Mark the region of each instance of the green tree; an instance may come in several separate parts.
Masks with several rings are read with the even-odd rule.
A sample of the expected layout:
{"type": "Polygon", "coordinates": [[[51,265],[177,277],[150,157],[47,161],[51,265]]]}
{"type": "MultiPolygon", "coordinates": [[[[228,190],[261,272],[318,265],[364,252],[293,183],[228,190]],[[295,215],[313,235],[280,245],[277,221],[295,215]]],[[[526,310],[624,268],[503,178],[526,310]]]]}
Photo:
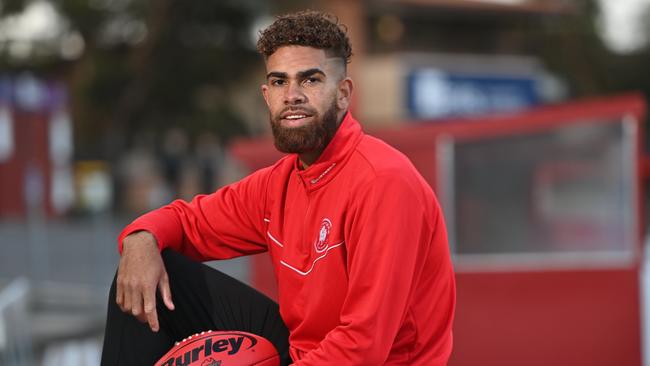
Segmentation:
{"type": "MultiPolygon", "coordinates": [[[[77,58],[68,61],[58,52],[33,52],[29,58],[17,60],[7,51],[9,44],[0,55],[0,68],[16,73],[26,69],[46,78],[63,79],[69,84],[78,156],[111,159],[116,157],[123,149],[138,142],[129,140],[145,131],[156,134],[170,127],[179,126],[192,133],[207,129],[217,133],[225,141],[235,136],[248,134],[245,125],[229,100],[231,90],[245,72],[259,61],[250,37],[250,26],[258,15],[266,10],[263,2],[254,1],[110,0],[64,0],[50,2],[61,16],[63,29],[59,37],[50,40],[54,45],[37,44],[35,49],[60,47],[74,35],[83,40],[83,53],[77,58]]],[[[33,3],[27,0],[7,0],[0,3],[0,21],[16,15],[33,3]]]]}

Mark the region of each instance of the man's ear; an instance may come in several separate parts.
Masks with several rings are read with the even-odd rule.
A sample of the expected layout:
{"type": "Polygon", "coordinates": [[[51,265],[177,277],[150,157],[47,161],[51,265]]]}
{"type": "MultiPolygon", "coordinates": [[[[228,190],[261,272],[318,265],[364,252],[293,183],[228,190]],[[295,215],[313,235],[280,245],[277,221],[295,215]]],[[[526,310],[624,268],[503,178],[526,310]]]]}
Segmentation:
{"type": "Polygon", "coordinates": [[[261,91],[265,101],[268,107],[270,107],[268,92],[268,87],[266,84],[262,84],[261,87],[261,91]]]}
{"type": "Polygon", "coordinates": [[[353,90],[354,87],[352,79],[347,77],[339,82],[337,96],[337,106],[339,110],[347,110],[350,104],[353,90]]]}

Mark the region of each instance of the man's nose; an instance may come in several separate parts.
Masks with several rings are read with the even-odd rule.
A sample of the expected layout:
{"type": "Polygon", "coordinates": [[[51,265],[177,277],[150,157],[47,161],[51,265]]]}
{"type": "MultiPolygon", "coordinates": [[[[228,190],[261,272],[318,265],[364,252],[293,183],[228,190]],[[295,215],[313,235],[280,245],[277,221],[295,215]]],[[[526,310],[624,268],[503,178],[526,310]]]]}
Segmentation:
{"type": "Polygon", "coordinates": [[[290,82],[287,87],[285,98],[285,104],[290,105],[301,104],[306,102],[306,97],[301,86],[297,83],[290,82]]]}

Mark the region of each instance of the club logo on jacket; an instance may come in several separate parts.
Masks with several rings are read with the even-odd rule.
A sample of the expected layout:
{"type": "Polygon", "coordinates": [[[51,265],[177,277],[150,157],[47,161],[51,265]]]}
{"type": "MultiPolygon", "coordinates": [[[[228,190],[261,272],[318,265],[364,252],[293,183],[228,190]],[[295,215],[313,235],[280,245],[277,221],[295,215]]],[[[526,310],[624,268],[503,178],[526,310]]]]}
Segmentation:
{"type": "Polygon", "coordinates": [[[332,225],[331,221],[326,218],[322,221],[319,232],[318,237],[315,242],[314,246],[317,253],[321,253],[327,249],[329,245],[328,241],[332,225]]]}

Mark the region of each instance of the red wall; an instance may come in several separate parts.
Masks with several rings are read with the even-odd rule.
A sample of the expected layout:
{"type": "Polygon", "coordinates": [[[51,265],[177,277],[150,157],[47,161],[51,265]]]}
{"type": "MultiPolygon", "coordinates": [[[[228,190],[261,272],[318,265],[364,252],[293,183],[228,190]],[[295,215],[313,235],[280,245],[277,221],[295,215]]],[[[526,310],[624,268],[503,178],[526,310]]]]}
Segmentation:
{"type": "Polygon", "coordinates": [[[624,270],[557,271],[521,273],[457,273],[457,310],[454,328],[455,343],[450,365],[513,366],[546,366],[551,365],[588,366],[641,365],[639,290],[639,282],[636,269],[624,270]]]}

